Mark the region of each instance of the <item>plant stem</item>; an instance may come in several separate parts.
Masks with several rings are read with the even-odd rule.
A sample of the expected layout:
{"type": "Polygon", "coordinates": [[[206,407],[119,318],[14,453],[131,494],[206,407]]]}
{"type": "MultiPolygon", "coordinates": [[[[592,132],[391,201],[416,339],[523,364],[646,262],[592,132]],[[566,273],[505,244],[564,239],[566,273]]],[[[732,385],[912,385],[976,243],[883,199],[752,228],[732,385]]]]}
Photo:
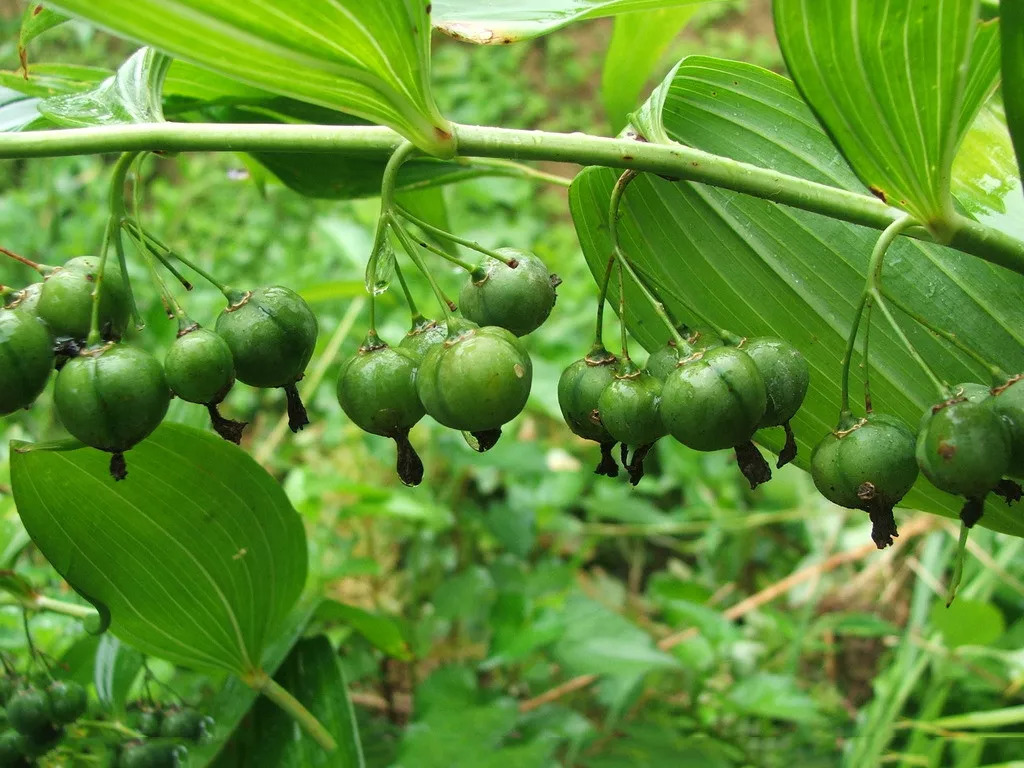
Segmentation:
{"type": "Polygon", "coordinates": [[[110,731],[126,737],[130,739],[144,739],[145,735],[133,729],[118,721],[109,722],[101,721],[79,719],[76,724],[77,725],[87,728],[110,731]]]}
{"type": "MultiPolygon", "coordinates": [[[[129,226],[134,226],[147,243],[162,251],[164,256],[171,257],[198,274],[225,295],[229,302],[235,301],[238,296],[238,291],[217,280],[214,276],[194,263],[194,262],[171,249],[160,241],[154,236],[132,222],[129,226]]],[[[154,255],[160,256],[157,251],[153,250],[154,255]]],[[[187,284],[187,280],[182,282],[187,284]]]]}
{"type": "Polygon", "coordinates": [[[466,239],[435,226],[417,217],[400,205],[395,207],[395,212],[412,224],[426,232],[437,237],[471,249],[500,261],[511,267],[511,259],[474,241],[466,239]]]}
{"type": "Polygon", "coordinates": [[[398,173],[402,164],[418,151],[415,145],[405,140],[394,152],[388,160],[383,173],[380,198],[380,211],[376,226],[374,238],[366,270],[365,286],[370,296],[368,337],[376,337],[376,296],[378,292],[377,277],[377,265],[381,249],[385,246],[393,204],[394,191],[398,173]]]}
{"type": "Polygon", "coordinates": [[[496,158],[471,158],[465,159],[466,165],[493,168],[493,175],[499,175],[533,180],[566,188],[570,187],[573,179],[554,174],[548,173],[527,165],[515,161],[496,158]]]}
{"type": "Polygon", "coordinates": [[[415,242],[421,247],[439,256],[452,263],[471,274],[475,271],[475,266],[431,244],[420,238],[415,238],[415,242]]]}
{"type": "Polygon", "coordinates": [[[622,310],[625,285],[621,271],[626,270],[653,308],[658,317],[667,327],[680,352],[692,350],[690,346],[677,329],[665,309],[663,304],[653,293],[635,271],[625,255],[619,243],[618,232],[619,207],[628,185],[638,174],[633,171],[626,171],[617,179],[610,198],[608,220],[609,232],[613,253],[620,266],[619,276],[620,280],[620,322],[625,328],[625,316],[622,310]]]}
{"type": "Polygon", "coordinates": [[[92,297],[90,328],[86,341],[89,347],[100,343],[99,313],[100,299],[106,264],[111,242],[120,238],[121,221],[126,217],[124,191],[127,175],[138,154],[134,152],[126,152],[119,157],[113,168],[108,199],[110,211],[110,216],[105,229],[92,297]]]}
{"type": "Polygon", "coordinates": [[[396,235],[412,261],[427,280],[438,301],[446,320],[451,320],[451,310],[448,301],[432,273],[423,262],[410,238],[396,218],[392,214],[391,222],[396,235]]]}
{"type": "Polygon", "coordinates": [[[869,343],[871,324],[871,313],[873,305],[873,301],[869,298],[865,307],[865,326],[862,353],[862,364],[864,368],[864,394],[865,412],[870,414],[873,410],[873,406],[871,398],[870,389],[869,343]]]}
{"type": "Polygon", "coordinates": [[[266,696],[297,721],[315,741],[327,752],[333,752],[338,747],[334,738],[303,704],[264,672],[260,670],[244,676],[243,681],[251,687],[266,696]]]}
{"type": "Polygon", "coordinates": [[[84,620],[98,615],[96,610],[90,607],[58,600],[39,594],[37,594],[23,602],[24,606],[35,611],[44,611],[61,614],[84,620]]]}
{"type": "Polygon", "coordinates": [[[415,329],[418,321],[423,319],[423,315],[419,312],[400,266],[396,259],[395,270],[395,275],[398,280],[410,313],[413,328],[415,329]]]}
{"type": "Polygon", "coordinates": [[[600,284],[598,301],[596,313],[595,347],[603,347],[603,316],[610,280],[611,274],[616,262],[614,251],[608,259],[602,280],[600,284]]]}
{"type": "Polygon", "coordinates": [[[37,272],[41,275],[45,276],[53,268],[47,267],[15,253],[5,248],[0,247],[0,252],[14,260],[19,262],[29,267],[37,272]]]}

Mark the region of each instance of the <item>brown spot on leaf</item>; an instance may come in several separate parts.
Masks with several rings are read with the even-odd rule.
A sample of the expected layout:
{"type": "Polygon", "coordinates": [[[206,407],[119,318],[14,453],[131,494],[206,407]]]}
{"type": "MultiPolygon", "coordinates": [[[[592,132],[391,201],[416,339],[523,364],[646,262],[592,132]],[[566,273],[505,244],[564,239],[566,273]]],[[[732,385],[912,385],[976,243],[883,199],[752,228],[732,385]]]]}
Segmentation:
{"type": "Polygon", "coordinates": [[[623,155],[622,158],[625,161],[631,161],[635,158],[631,155],[623,155]]]}
{"type": "Polygon", "coordinates": [[[885,191],[874,185],[869,186],[869,191],[883,202],[887,202],[887,195],[885,191]]]}
{"type": "Polygon", "coordinates": [[[429,15],[431,13],[432,9],[432,4],[428,3],[425,8],[425,12],[429,15]]]}
{"type": "Polygon", "coordinates": [[[32,15],[35,16],[39,14],[43,11],[43,7],[41,4],[35,6],[32,11],[32,15]]]}

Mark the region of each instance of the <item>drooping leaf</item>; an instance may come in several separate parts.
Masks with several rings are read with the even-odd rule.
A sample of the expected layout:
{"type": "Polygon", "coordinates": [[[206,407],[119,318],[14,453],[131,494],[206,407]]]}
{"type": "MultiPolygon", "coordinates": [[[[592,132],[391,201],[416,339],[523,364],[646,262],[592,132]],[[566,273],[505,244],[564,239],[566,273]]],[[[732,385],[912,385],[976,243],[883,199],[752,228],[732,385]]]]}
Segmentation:
{"type": "Polygon", "coordinates": [[[163,80],[172,61],[169,57],[151,48],[142,48],[135,53],[110,77],[91,90],[51,97],[40,103],[40,112],[55,123],[71,127],[87,127],[101,125],[160,122],[164,121],[161,92],[163,80]]]}
{"type": "MultiPolygon", "coordinates": [[[[798,465],[806,467],[813,445],[835,425],[839,408],[841,358],[865,278],[867,262],[878,232],[727,191],[645,175],[633,182],[623,200],[620,234],[627,255],[679,320],[695,320],[698,315],[744,335],[777,335],[794,343],[811,363],[811,389],[793,424],[799,445],[798,465]]],[[[837,160],[836,151],[789,80],[754,66],[704,57],[689,57],[679,65],[651,99],[668,138],[713,153],[858,192],[867,192],[851,169],[837,160]]],[[[886,291],[937,326],[953,330],[964,343],[1012,371],[1024,370],[1024,277],[949,249],[901,237],[890,250],[884,275],[886,291]]],[[[877,316],[871,332],[871,389],[875,408],[916,426],[922,412],[938,397],[888,325],[877,316]]],[[[593,273],[601,273],[608,255],[607,206],[616,171],[589,168],[574,181],[570,201],[580,240],[593,273]]],[[[901,315],[908,336],[940,375],[952,383],[987,380],[980,366],[901,315]]],[[[668,335],[636,289],[627,284],[629,329],[648,350],[665,342],[668,335]]],[[[949,516],[958,514],[962,501],[920,480],[905,500],[906,506],[949,516]]],[[[990,500],[981,525],[1024,536],[1024,522],[1016,511],[990,500]]],[[[781,430],[761,430],[758,440],[776,451],[781,447],[781,430]]],[[[1004,216],[989,208],[984,217],[989,225],[1003,227],[1004,216]]],[[[853,361],[855,408],[861,359],[857,353],[853,361]]],[[[657,113],[652,107],[642,112],[649,120],[657,113]]]]}
{"type": "Polygon", "coordinates": [[[1024,4],[1010,0],[1002,0],[1000,7],[1001,44],[1002,56],[1002,77],[1005,84],[1003,91],[1003,98],[1007,114],[1007,120],[1016,151],[1018,167],[1024,170],[1024,91],[1019,85],[1024,82],[1024,4]]]}
{"type": "Polygon", "coordinates": [[[21,65],[26,77],[29,72],[28,57],[28,45],[36,37],[68,20],[66,16],[45,8],[43,4],[38,2],[30,2],[26,7],[23,13],[18,42],[18,52],[21,65]]]}
{"type": "Polygon", "coordinates": [[[365,765],[352,703],[349,698],[346,680],[338,662],[338,658],[327,637],[323,635],[298,641],[274,676],[276,681],[296,697],[330,733],[339,747],[332,753],[328,753],[304,732],[297,736],[295,722],[282,710],[266,698],[259,699],[250,714],[235,732],[231,742],[225,747],[217,763],[220,768],[231,766],[259,768],[361,768],[365,765]]]}
{"type": "Polygon", "coordinates": [[[618,133],[628,123],[628,114],[638,106],[642,90],[669,45],[689,21],[698,8],[694,5],[620,14],[615,18],[612,38],[603,65],[601,88],[602,101],[613,133],[618,133]]]}
{"type": "Polygon", "coordinates": [[[117,638],[108,633],[99,638],[93,664],[93,682],[99,701],[106,709],[115,713],[123,713],[133,683],[142,669],[144,658],[137,650],[124,644],[117,638]]]}
{"type": "Polygon", "coordinates": [[[949,191],[952,161],[960,138],[999,74],[990,57],[975,63],[988,67],[983,74],[975,71],[981,85],[967,89],[966,84],[975,36],[983,38],[979,44],[984,50],[997,30],[990,24],[978,25],[977,0],[952,0],[935,4],[927,0],[778,0],[773,4],[777,35],[790,73],[799,89],[855,171],[876,196],[907,210],[941,236],[954,211],[949,191]]]}
{"type": "Polygon", "coordinates": [[[435,0],[432,5],[432,22],[437,29],[459,40],[477,44],[506,44],[543,35],[578,21],[611,16],[622,13],[645,11],[696,4],[705,0],[489,0],[485,3],[478,0],[435,0]]]}
{"type": "Polygon", "coordinates": [[[372,613],[363,609],[331,600],[325,600],[318,609],[315,618],[321,621],[338,622],[350,627],[361,635],[376,648],[395,658],[409,661],[412,657],[409,647],[399,626],[394,619],[379,613],[372,613]]]}
{"type": "Polygon", "coordinates": [[[430,154],[451,156],[454,149],[449,123],[440,115],[430,91],[429,74],[430,27],[426,0],[334,0],[328,3],[317,0],[137,0],[58,0],[54,6],[119,34],[244,83],[275,93],[348,113],[394,128],[430,154]]]}
{"type": "Polygon", "coordinates": [[[293,606],[304,583],[306,567],[305,539],[301,522],[279,485],[244,451],[214,435],[180,425],[167,424],[127,454],[129,477],[117,483],[108,476],[108,455],[88,448],[67,452],[11,450],[12,487],[19,513],[36,546],[76,591],[109,613],[113,634],[143,652],[187,667],[243,673],[260,667],[265,645],[281,631],[281,622],[293,606]]]}

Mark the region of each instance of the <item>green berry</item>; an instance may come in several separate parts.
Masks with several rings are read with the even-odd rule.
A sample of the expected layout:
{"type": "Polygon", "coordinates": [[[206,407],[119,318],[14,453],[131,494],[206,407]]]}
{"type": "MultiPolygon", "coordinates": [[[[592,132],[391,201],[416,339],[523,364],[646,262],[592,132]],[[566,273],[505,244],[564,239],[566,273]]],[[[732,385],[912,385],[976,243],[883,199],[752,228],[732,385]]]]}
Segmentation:
{"type": "Polygon", "coordinates": [[[168,712],[163,719],[160,732],[162,736],[198,741],[206,734],[213,721],[194,709],[185,708],[180,710],[168,712]]]}
{"type": "Polygon", "coordinates": [[[178,768],[188,764],[188,749],[182,745],[163,741],[130,742],[123,748],[118,763],[119,768],[178,768]]]}
{"type": "Polygon", "coordinates": [[[109,344],[103,347],[87,350],[67,363],[57,377],[54,399],[58,415],[67,430],[86,445],[115,454],[111,467],[112,474],[119,480],[123,475],[123,453],[150,435],[162,421],[170,403],[170,392],[160,363],[145,350],[122,344],[109,344]]]}
{"type": "Polygon", "coordinates": [[[918,435],[916,453],[920,468],[931,483],[941,490],[970,498],[981,498],[995,487],[1009,468],[1012,448],[1009,428],[987,401],[954,400],[936,406],[926,413],[924,426],[918,435]]]}
{"type": "Polygon", "coordinates": [[[447,340],[431,349],[424,358],[416,378],[417,391],[426,413],[446,427],[471,432],[493,430],[508,422],[522,411],[527,401],[532,381],[532,362],[519,340],[506,329],[492,326],[478,327],[468,323],[451,324],[447,340]]]}
{"type": "Polygon", "coordinates": [[[232,353],[237,379],[250,386],[267,388],[292,386],[302,375],[313,353],[318,331],[317,320],[304,300],[296,292],[281,286],[255,289],[243,299],[224,310],[217,320],[216,331],[227,343],[232,353]]]}
{"type": "Polygon", "coordinates": [[[1024,378],[1016,376],[1007,385],[996,389],[996,393],[990,401],[990,406],[1002,419],[1007,428],[1011,443],[1011,454],[1008,472],[1015,477],[1024,479],[1024,378]]]}
{"type": "Polygon", "coordinates": [[[19,733],[29,737],[38,734],[42,734],[52,728],[52,721],[49,700],[45,692],[36,688],[30,687],[18,691],[11,697],[6,706],[6,712],[9,724],[19,733]]]}
{"type": "Polygon", "coordinates": [[[406,432],[421,419],[425,412],[417,394],[415,382],[417,367],[415,360],[402,351],[377,340],[363,346],[356,354],[343,364],[337,390],[339,402],[344,412],[357,426],[370,433],[390,437],[406,432]]]}
{"type": "Polygon", "coordinates": [[[69,724],[77,720],[85,713],[87,706],[87,695],[83,686],[76,682],[55,680],[47,688],[51,711],[54,721],[59,724],[69,724]]]}
{"type": "Polygon", "coordinates": [[[7,676],[0,677],[0,707],[6,706],[7,701],[14,693],[17,687],[14,678],[7,676]]]}
{"type": "Polygon", "coordinates": [[[650,354],[646,363],[645,367],[650,375],[663,382],[689,352],[682,353],[674,341],[670,341],[650,354]]]}
{"type": "Polygon", "coordinates": [[[143,709],[134,717],[134,729],[147,736],[151,737],[159,735],[164,717],[163,713],[159,710],[149,709],[143,709]]]}
{"type": "Polygon", "coordinates": [[[617,358],[602,347],[594,350],[584,358],[573,363],[563,371],[558,384],[558,399],[563,418],[573,433],[583,438],[601,443],[614,443],[614,439],[602,423],[598,413],[598,401],[601,394],[615,377],[617,358]]]}
{"type": "Polygon", "coordinates": [[[7,305],[8,309],[17,310],[35,315],[38,315],[38,304],[42,291],[44,282],[37,282],[31,284],[15,294],[13,296],[7,305]]]}
{"type": "Polygon", "coordinates": [[[754,362],[743,351],[730,347],[719,347],[708,350],[697,358],[678,367],[667,377],[662,394],[661,413],[666,429],[675,439],[693,449],[706,451],[734,447],[748,442],[763,417],[767,401],[765,383],[754,362]]]}
{"type": "Polygon", "coordinates": [[[412,358],[417,364],[421,363],[426,354],[431,348],[444,342],[448,335],[447,324],[429,320],[419,323],[407,333],[398,346],[400,350],[412,358]]]}
{"type": "MultiPolygon", "coordinates": [[[[47,277],[38,300],[37,310],[41,318],[46,322],[54,336],[85,340],[90,330],[93,300],[92,295],[100,262],[98,257],[84,256],[71,259],[47,277]]],[[[99,326],[104,338],[116,339],[122,336],[127,326],[130,312],[129,300],[117,258],[107,257],[99,303],[99,326]]]]}
{"type": "Polygon", "coordinates": [[[602,425],[616,442],[637,447],[650,445],[666,434],[659,411],[662,395],[662,383],[647,372],[628,365],[621,367],[598,397],[598,411],[602,425]]]}
{"type": "Polygon", "coordinates": [[[765,383],[767,397],[765,413],[758,424],[760,428],[783,425],[795,416],[803,401],[809,386],[809,366],[805,358],[791,343],[778,338],[760,337],[749,339],[742,345],[742,349],[756,365],[765,383]]]}
{"type": "Polygon", "coordinates": [[[478,266],[460,292],[460,308],[465,317],[481,326],[500,326],[519,336],[523,336],[535,330],[546,320],[555,304],[557,280],[537,256],[527,251],[513,248],[501,248],[496,252],[510,260],[514,267],[490,256],[478,266]]]}
{"type": "Polygon", "coordinates": [[[26,755],[26,736],[11,730],[0,733],[0,768],[19,768],[30,765],[26,755]]]}
{"type": "Polygon", "coordinates": [[[196,326],[180,335],[171,346],[165,358],[164,369],[168,384],[174,394],[186,401],[206,405],[215,405],[223,401],[234,382],[234,364],[231,351],[226,341],[218,334],[210,330],[196,326]]]}
{"type": "Polygon", "coordinates": [[[0,417],[31,405],[45,387],[54,364],[53,340],[45,324],[31,313],[7,309],[0,309],[0,417]]]}

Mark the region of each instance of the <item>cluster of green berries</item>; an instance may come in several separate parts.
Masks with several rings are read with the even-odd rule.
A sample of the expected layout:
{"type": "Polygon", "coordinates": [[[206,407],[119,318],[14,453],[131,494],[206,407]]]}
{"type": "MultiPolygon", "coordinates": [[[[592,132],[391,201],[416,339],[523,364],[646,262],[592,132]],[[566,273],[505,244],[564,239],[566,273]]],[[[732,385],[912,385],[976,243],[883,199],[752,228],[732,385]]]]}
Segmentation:
{"type": "Polygon", "coordinates": [[[210,734],[213,724],[213,719],[190,707],[173,707],[165,709],[149,704],[135,706],[129,720],[131,727],[145,737],[121,745],[117,765],[121,768],[173,768],[188,765],[188,749],[184,742],[199,743],[210,734]]]}
{"type": "Polygon", "coordinates": [[[872,537],[879,549],[890,545],[897,532],[892,510],[912,488],[921,472],[939,490],[965,498],[960,517],[967,527],[973,526],[982,514],[985,496],[994,491],[1009,501],[1021,500],[1021,486],[1008,477],[1024,479],[1024,376],[1018,375],[994,389],[970,383],[957,386],[955,396],[928,408],[922,416],[917,433],[899,419],[888,415],[871,413],[861,420],[846,416],[836,430],[825,436],[812,453],[812,476],[819,491],[832,502],[844,507],[868,511],[873,525],[872,537]]]}
{"type": "Polygon", "coordinates": [[[84,688],[74,681],[52,680],[43,687],[9,676],[0,679],[0,698],[6,722],[0,722],[0,766],[7,768],[34,765],[36,760],[52,750],[64,736],[65,728],[81,718],[87,710],[87,696],[84,688]]]}
{"type": "Polygon", "coordinates": [[[287,288],[276,286],[235,294],[212,331],[179,317],[180,332],[162,364],[148,351],[122,341],[130,319],[130,291],[116,260],[108,258],[97,295],[100,342],[88,343],[99,262],[95,257],[78,257],[51,271],[44,280],[20,291],[0,312],[0,416],[30,406],[45,388],[52,369],[58,369],[53,398],[60,420],[71,435],[86,445],[111,453],[111,475],[120,480],[127,474],[123,454],[151,434],[164,418],[172,396],[207,407],[216,431],[226,438],[239,443],[244,424],[221,417],[217,408],[237,380],[255,387],[282,387],[287,395],[290,424],[295,431],[308,422],[295,386],[312,355],[317,335],[317,320],[302,298],[287,288]]]}
{"type": "Polygon", "coordinates": [[[801,406],[809,385],[809,367],[803,355],[788,342],[773,338],[742,339],[728,345],[712,330],[692,329],[683,346],[673,341],[651,354],[645,368],[639,368],[627,357],[620,359],[599,344],[563,372],[558,387],[559,404],[566,423],[576,435],[600,443],[603,457],[595,472],[614,477],[619,473],[612,450],[621,443],[621,461],[634,485],[643,477],[643,460],[654,443],[667,434],[696,451],[736,448],[740,468],[753,488],[772,477],[769,467],[751,441],[756,430],[781,425],[788,437],[777,466],[781,467],[795,457],[796,448],[789,422],[801,406]]]}
{"type": "Polygon", "coordinates": [[[426,414],[444,426],[469,434],[477,450],[487,450],[497,442],[502,426],[519,414],[527,403],[532,381],[532,363],[519,338],[537,329],[548,317],[555,303],[557,280],[536,255],[518,249],[500,249],[508,263],[490,257],[474,271],[460,292],[461,317],[452,316],[445,324],[418,317],[400,344],[391,347],[371,330],[356,354],[344,362],[338,382],[337,397],[346,415],[363,430],[395,440],[398,447],[398,475],[405,484],[416,485],[423,479],[423,465],[408,439],[409,430],[426,414]]]}

